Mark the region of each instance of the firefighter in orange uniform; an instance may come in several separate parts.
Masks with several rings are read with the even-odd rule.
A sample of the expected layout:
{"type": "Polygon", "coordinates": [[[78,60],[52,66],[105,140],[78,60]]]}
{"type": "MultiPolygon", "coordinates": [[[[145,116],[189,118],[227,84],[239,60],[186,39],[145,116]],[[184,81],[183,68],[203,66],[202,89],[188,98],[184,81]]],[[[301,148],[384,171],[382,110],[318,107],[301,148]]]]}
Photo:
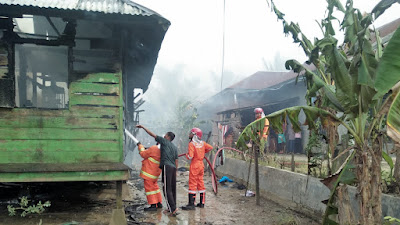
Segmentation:
{"type": "Polygon", "coordinates": [[[144,184],[145,192],[147,199],[148,203],[151,207],[144,208],[144,211],[155,211],[159,208],[162,208],[162,197],[157,181],[161,171],[160,167],[159,169],[161,155],[159,147],[156,145],[151,146],[146,150],[143,145],[139,141],[138,145],[139,153],[143,159],[142,163],[142,167],[140,173],[140,177],[144,178],[144,184]]]}
{"type": "Polygon", "coordinates": [[[194,204],[196,196],[197,190],[200,194],[200,201],[197,205],[197,207],[204,208],[205,202],[205,191],[206,191],[203,178],[204,174],[204,166],[203,161],[205,154],[213,149],[213,147],[205,142],[201,140],[202,136],[202,131],[198,128],[193,128],[190,132],[189,137],[190,141],[188,147],[188,151],[186,154],[187,159],[191,160],[189,178],[189,192],[188,196],[189,198],[189,202],[187,206],[182,207],[183,210],[194,210],[195,206],[194,204]]]}
{"type": "MultiPolygon", "coordinates": [[[[264,128],[262,134],[259,133],[260,138],[262,138],[265,144],[266,143],[267,143],[268,137],[269,125],[269,121],[266,117],[265,119],[265,123],[264,128]]],[[[254,111],[256,120],[260,119],[265,116],[264,112],[262,108],[255,108],[254,111]]],[[[264,152],[267,152],[267,144],[264,145],[264,152]]]]}
{"type": "MultiPolygon", "coordinates": [[[[265,125],[263,130],[262,137],[263,139],[267,140],[268,135],[269,121],[266,117],[265,121],[265,125]]],[[[265,116],[262,108],[255,108],[254,111],[255,115],[255,119],[257,120],[260,119],[265,116]]]]}

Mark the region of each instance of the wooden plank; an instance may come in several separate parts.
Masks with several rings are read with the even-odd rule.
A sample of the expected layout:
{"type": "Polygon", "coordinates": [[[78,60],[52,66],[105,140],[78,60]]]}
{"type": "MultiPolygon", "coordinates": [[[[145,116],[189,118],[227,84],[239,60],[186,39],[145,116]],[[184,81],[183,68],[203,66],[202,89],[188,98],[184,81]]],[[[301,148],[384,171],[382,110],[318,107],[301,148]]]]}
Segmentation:
{"type": "Polygon", "coordinates": [[[80,118],[69,116],[71,117],[48,117],[44,116],[16,117],[7,116],[5,117],[0,117],[0,127],[7,128],[82,128],[91,129],[96,128],[113,129],[117,128],[117,124],[119,123],[119,120],[115,118],[80,118]]]}
{"type": "Polygon", "coordinates": [[[83,117],[87,118],[92,117],[100,117],[100,118],[104,117],[108,117],[112,116],[118,118],[119,114],[119,108],[123,108],[121,106],[119,107],[102,107],[84,106],[75,105],[69,107],[70,113],[74,116],[79,117],[83,117]]]}
{"type": "Polygon", "coordinates": [[[84,78],[79,80],[79,82],[83,82],[98,83],[114,83],[116,84],[120,82],[119,76],[117,74],[111,73],[98,73],[94,74],[89,74],[85,77],[84,78]]]}
{"type": "Polygon", "coordinates": [[[129,169],[129,167],[120,162],[115,163],[84,163],[86,164],[78,163],[14,163],[0,164],[0,173],[9,172],[15,173],[26,172],[75,172],[84,171],[88,172],[109,171],[124,171],[129,169]]]}
{"type": "Polygon", "coordinates": [[[111,96],[91,95],[85,95],[71,94],[70,96],[70,100],[69,104],[72,106],[73,105],[89,105],[108,106],[119,106],[119,96],[111,96]]]}
{"type": "Polygon", "coordinates": [[[115,152],[87,152],[83,151],[69,152],[44,152],[40,150],[34,150],[36,151],[14,152],[0,152],[0,163],[36,163],[101,163],[120,162],[119,158],[119,154],[115,152]]]}
{"type": "Polygon", "coordinates": [[[82,106],[70,106],[70,110],[60,110],[36,109],[18,108],[8,109],[0,108],[0,117],[4,118],[23,117],[35,116],[52,117],[69,117],[86,118],[90,118],[119,117],[119,107],[104,107],[82,106]]]}
{"type": "Polygon", "coordinates": [[[44,152],[50,152],[54,151],[69,152],[83,151],[88,152],[119,152],[119,141],[111,140],[0,140],[0,152],[5,152],[34,151],[38,149],[44,152]]]}
{"type": "Polygon", "coordinates": [[[96,93],[113,94],[118,95],[120,94],[119,89],[119,85],[117,84],[106,84],[96,83],[78,82],[72,82],[70,85],[70,93],[96,93]]]}
{"type": "Polygon", "coordinates": [[[105,172],[65,172],[43,173],[0,173],[0,182],[52,182],[73,181],[108,181],[125,180],[129,180],[129,175],[128,171],[109,171],[105,172]]]}
{"type": "Polygon", "coordinates": [[[72,139],[79,140],[118,140],[120,134],[118,130],[110,129],[74,129],[52,128],[17,128],[13,129],[7,128],[0,128],[0,140],[37,140],[68,140],[72,139]]]}
{"type": "MultiPolygon", "coordinates": [[[[122,107],[120,107],[119,110],[119,128],[122,128],[120,129],[119,130],[120,134],[119,138],[120,137],[119,141],[120,143],[120,160],[121,162],[124,161],[124,143],[123,136],[124,138],[124,133],[123,129],[124,127],[123,123],[124,115],[123,107],[122,107]]],[[[124,102],[123,95],[121,95],[119,96],[120,104],[122,106],[123,104],[123,100],[124,102]]],[[[121,92],[122,94],[123,92],[123,86],[122,81],[119,85],[121,92]]],[[[122,80],[122,73],[118,73],[119,76],[122,80]]]]}

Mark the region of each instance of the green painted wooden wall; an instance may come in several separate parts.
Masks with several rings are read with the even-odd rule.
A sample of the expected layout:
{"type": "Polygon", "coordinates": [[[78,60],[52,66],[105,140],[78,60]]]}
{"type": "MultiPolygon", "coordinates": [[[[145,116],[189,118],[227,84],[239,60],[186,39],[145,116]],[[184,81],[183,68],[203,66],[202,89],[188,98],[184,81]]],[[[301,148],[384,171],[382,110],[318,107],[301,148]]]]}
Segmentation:
{"type": "Polygon", "coordinates": [[[98,73],[88,75],[84,78],[70,83],[69,90],[69,109],[55,110],[32,109],[24,108],[4,109],[0,110],[0,164],[13,163],[114,163],[123,161],[123,131],[122,118],[123,114],[122,101],[122,82],[121,74],[98,73]]]}

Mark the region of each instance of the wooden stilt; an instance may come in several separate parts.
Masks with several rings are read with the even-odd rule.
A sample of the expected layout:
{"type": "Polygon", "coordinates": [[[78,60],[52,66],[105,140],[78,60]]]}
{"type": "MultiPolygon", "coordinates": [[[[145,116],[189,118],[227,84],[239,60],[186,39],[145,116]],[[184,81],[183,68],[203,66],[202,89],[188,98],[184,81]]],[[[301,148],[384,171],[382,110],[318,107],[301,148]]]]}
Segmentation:
{"type": "Polygon", "coordinates": [[[122,181],[116,181],[116,203],[117,209],[121,209],[123,208],[122,195],[122,181]]]}

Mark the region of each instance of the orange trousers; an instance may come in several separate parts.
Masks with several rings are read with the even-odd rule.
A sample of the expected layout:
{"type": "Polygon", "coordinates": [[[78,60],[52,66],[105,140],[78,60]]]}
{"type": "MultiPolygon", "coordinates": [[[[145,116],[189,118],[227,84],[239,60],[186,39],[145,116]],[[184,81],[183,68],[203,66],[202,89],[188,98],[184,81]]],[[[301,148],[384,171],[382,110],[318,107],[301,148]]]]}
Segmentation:
{"type": "Polygon", "coordinates": [[[157,180],[152,180],[144,179],[144,187],[147,200],[149,205],[153,204],[162,203],[162,196],[158,185],[157,180]]]}
{"type": "Polygon", "coordinates": [[[200,168],[202,169],[196,169],[190,170],[189,177],[189,193],[192,194],[196,194],[196,190],[197,191],[200,193],[204,193],[206,189],[205,189],[203,177],[204,177],[204,168],[200,168]]]}

